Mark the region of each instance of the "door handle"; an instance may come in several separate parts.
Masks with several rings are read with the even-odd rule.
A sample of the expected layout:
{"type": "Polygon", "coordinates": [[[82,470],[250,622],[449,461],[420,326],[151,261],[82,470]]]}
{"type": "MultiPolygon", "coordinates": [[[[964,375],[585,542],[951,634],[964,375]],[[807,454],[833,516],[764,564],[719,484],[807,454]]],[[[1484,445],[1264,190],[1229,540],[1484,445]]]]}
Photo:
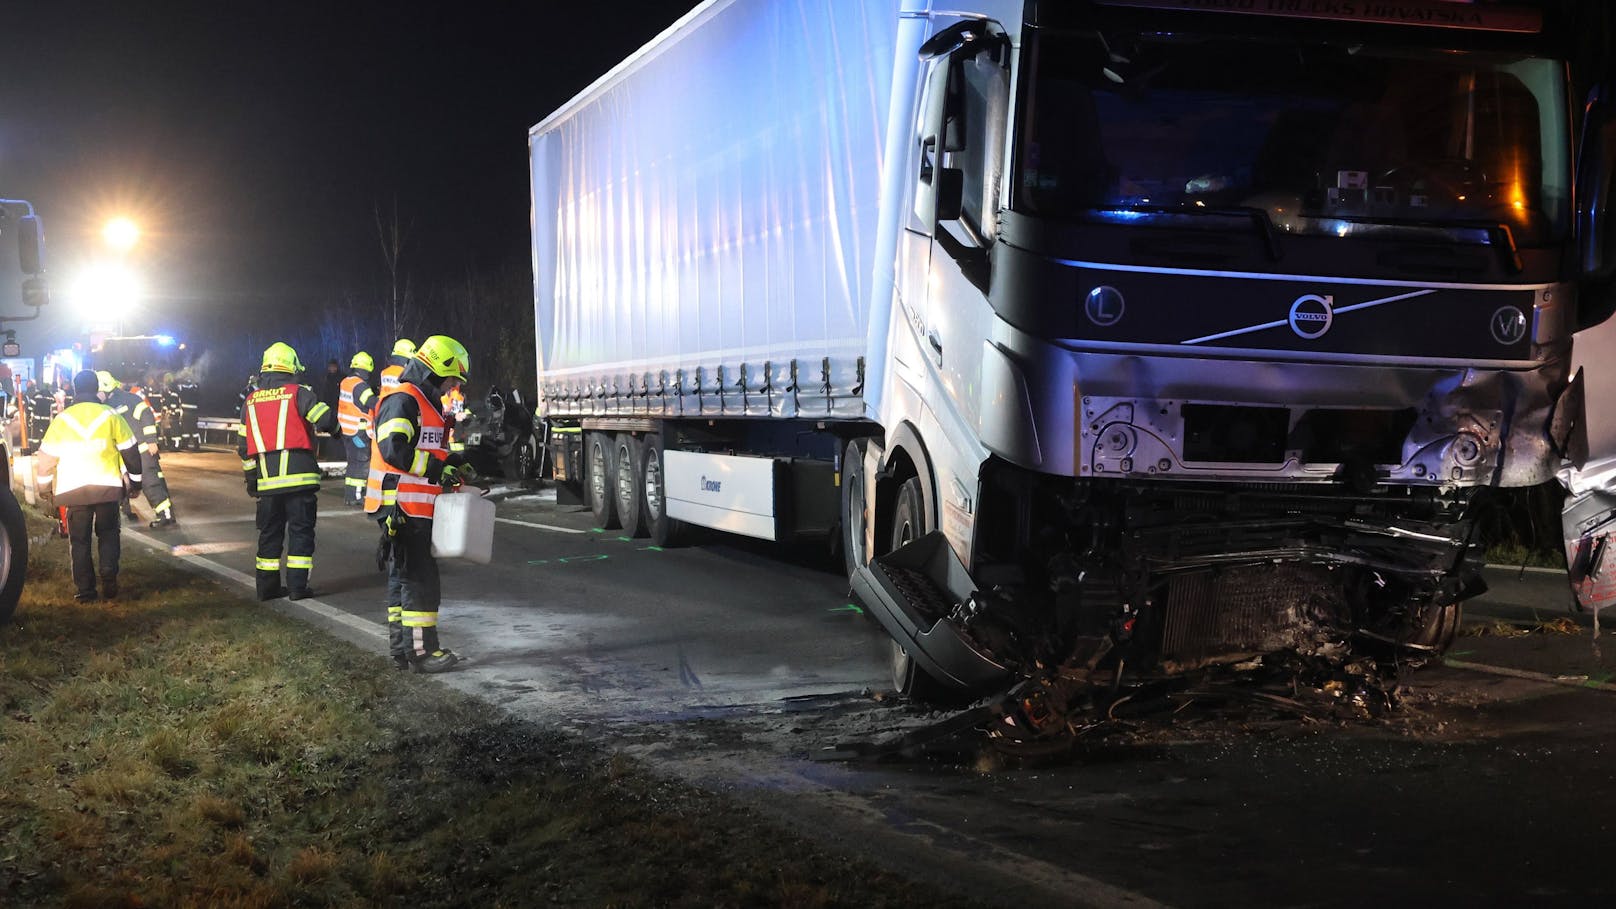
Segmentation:
{"type": "Polygon", "coordinates": [[[933,357],[935,362],[940,365],[942,356],[943,348],[941,340],[939,335],[935,329],[929,329],[926,334],[926,338],[933,351],[933,357]]]}

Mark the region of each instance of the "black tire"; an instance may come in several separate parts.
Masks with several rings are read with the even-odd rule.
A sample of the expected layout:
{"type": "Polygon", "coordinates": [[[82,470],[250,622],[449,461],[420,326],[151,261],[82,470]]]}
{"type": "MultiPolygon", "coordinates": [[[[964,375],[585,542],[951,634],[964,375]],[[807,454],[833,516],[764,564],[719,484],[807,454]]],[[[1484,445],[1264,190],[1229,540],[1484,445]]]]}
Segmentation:
{"type": "Polygon", "coordinates": [[[586,435],[585,450],[586,473],[585,492],[595,523],[604,530],[618,527],[618,516],[616,510],[614,448],[612,435],[599,432],[591,432],[586,435]]]}
{"type": "Polygon", "coordinates": [[[616,435],[613,459],[618,466],[615,487],[616,505],[620,526],[629,537],[640,537],[646,534],[642,507],[641,472],[639,468],[643,460],[643,445],[640,439],[631,433],[623,432],[616,435]]]}
{"type": "Polygon", "coordinates": [[[642,504],[641,513],[653,545],[666,548],[682,545],[689,540],[689,528],[682,522],[666,515],[666,474],[663,454],[664,445],[660,434],[647,435],[642,448],[640,467],[642,504]]]}
{"type": "Polygon", "coordinates": [[[1451,647],[1456,639],[1462,623],[1463,603],[1452,603],[1442,606],[1426,605],[1417,619],[1409,643],[1414,645],[1433,648],[1437,653],[1444,652],[1451,647]]]}
{"type": "Polygon", "coordinates": [[[502,463],[502,472],[506,478],[521,483],[534,478],[533,470],[535,458],[533,440],[529,437],[525,437],[515,444],[507,454],[502,463]]]}
{"type": "MultiPolygon", "coordinates": [[[[962,696],[957,690],[937,680],[923,669],[895,639],[890,644],[890,667],[892,682],[899,694],[916,701],[941,705],[958,703],[962,696]]],[[[895,550],[930,531],[925,517],[922,481],[917,477],[910,477],[901,486],[894,502],[888,551],[895,550]]]]}
{"type": "Polygon", "coordinates": [[[840,539],[846,573],[850,580],[857,569],[867,564],[869,558],[866,541],[866,529],[868,525],[868,516],[865,506],[865,482],[864,457],[868,444],[866,439],[855,439],[847,443],[844,450],[841,469],[840,539]]]}
{"type": "Polygon", "coordinates": [[[26,578],[26,568],[28,561],[28,539],[25,519],[20,506],[10,489],[0,489],[0,626],[11,620],[21,596],[26,578]]]}

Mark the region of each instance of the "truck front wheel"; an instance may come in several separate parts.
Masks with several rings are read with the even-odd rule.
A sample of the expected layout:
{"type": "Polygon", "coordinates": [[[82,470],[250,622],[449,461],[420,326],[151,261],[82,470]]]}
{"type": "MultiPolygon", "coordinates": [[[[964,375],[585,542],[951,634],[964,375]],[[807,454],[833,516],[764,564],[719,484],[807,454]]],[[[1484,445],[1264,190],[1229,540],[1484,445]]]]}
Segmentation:
{"type": "Polygon", "coordinates": [[[24,584],[28,557],[28,540],[25,520],[20,506],[10,489],[0,489],[0,625],[10,620],[20,599],[24,584]]]}
{"type": "Polygon", "coordinates": [[[596,524],[604,530],[618,527],[618,518],[616,510],[616,489],[613,439],[609,434],[591,431],[587,436],[586,449],[587,474],[586,487],[589,505],[596,524]]]}
{"type": "MultiPolygon", "coordinates": [[[[960,694],[927,673],[910,655],[895,638],[890,643],[890,667],[893,686],[900,694],[913,700],[936,704],[950,704],[960,700],[960,694]]],[[[889,551],[894,551],[929,532],[925,517],[922,482],[919,477],[909,477],[900,488],[893,506],[889,551]]]]}

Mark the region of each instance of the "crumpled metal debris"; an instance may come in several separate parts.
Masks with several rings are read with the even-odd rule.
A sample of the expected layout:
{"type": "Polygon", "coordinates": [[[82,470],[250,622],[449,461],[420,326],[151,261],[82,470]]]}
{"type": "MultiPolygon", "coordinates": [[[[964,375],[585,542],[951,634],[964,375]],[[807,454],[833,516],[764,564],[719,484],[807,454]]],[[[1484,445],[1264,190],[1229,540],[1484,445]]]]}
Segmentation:
{"type": "Polygon", "coordinates": [[[1363,656],[1343,646],[1307,653],[1288,651],[1269,654],[1240,664],[1213,666],[1190,674],[1123,680],[1070,672],[1025,680],[971,708],[881,741],[842,743],[815,756],[824,761],[947,760],[967,753],[962,736],[1010,758],[1043,762],[1083,759],[1084,755],[1122,740],[1142,741],[1169,730],[1179,735],[1193,728],[1248,730],[1270,725],[1363,722],[1385,717],[1398,707],[1396,672],[1401,661],[1363,656]]]}

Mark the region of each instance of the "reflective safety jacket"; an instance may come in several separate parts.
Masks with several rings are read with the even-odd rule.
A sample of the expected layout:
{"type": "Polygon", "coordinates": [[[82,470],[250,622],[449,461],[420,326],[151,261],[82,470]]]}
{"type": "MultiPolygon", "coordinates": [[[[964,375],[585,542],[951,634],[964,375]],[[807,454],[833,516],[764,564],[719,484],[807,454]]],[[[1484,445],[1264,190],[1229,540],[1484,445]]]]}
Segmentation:
{"type": "Polygon", "coordinates": [[[408,364],[413,361],[400,357],[394,356],[390,358],[389,364],[380,371],[379,381],[381,392],[384,393],[396,387],[399,383],[401,375],[408,364]]]}
{"type": "Polygon", "coordinates": [[[124,496],[123,472],[127,472],[133,481],[141,481],[141,462],[135,437],[127,422],[112,407],[96,402],[82,402],[67,408],[53,419],[43,437],[35,463],[36,478],[42,488],[53,488],[57,505],[85,505],[117,501],[124,496]]]}
{"type": "Polygon", "coordinates": [[[127,421],[138,437],[138,441],[155,443],[158,439],[158,431],[156,415],[144,397],[132,391],[119,387],[108,394],[106,403],[127,421]]]}
{"type": "Polygon", "coordinates": [[[350,438],[368,430],[370,425],[370,414],[374,401],[375,395],[368,382],[368,371],[356,370],[341,381],[339,388],[337,418],[343,435],[350,438]]]}
{"type": "MultiPolygon", "coordinates": [[[[434,517],[436,498],[442,491],[439,481],[449,457],[446,422],[436,403],[421,386],[411,381],[409,371],[395,389],[382,393],[378,407],[365,502],[366,511],[373,514],[396,503],[403,513],[411,517],[430,520],[434,517]]],[[[426,367],[419,365],[423,380],[426,367]]]]}
{"type": "Polygon", "coordinates": [[[336,425],[335,413],[310,387],[299,385],[286,373],[264,373],[260,381],[260,388],[249,395],[243,404],[238,449],[244,471],[255,480],[259,494],[272,494],[318,488],[321,476],[315,452],[315,431],[330,432],[336,425]]]}

